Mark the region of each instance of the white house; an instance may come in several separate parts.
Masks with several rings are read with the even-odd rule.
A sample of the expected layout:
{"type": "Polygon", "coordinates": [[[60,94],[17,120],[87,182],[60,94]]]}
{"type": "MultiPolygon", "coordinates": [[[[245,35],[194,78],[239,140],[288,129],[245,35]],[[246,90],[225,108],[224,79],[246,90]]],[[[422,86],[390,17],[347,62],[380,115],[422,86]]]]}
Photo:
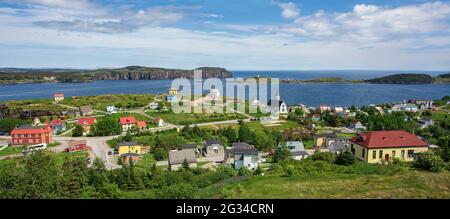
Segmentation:
{"type": "Polygon", "coordinates": [[[163,118],[162,120],[160,117],[156,117],[154,120],[155,125],[159,127],[163,126],[164,124],[163,118]]]}
{"type": "Polygon", "coordinates": [[[277,93],[276,99],[272,100],[269,100],[268,106],[270,107],[269,110],[272,114],[279,114],[279,113],[283,114],[288,113],[287,105],[286,104],[283,99],[281,99],[280,95],[277,93]]]}
{"type": "Polygon", "coordinates": [[[152,102],[147,106],[151,109],[154,110],[155,110],[159,107],[159,103],[154,101],[152,102]]]}
{"type": "MultiPolygon", "coordinates": [[[[309,155],[308,151],[307,153],[304,147],[303,142],[299,141],[289,141],[285,143],[287,147],[291,152],[292,158],[296,160],[301,160],[309,156],[309,155]]],[[[282,145],[280,142],[279,147],[283,146],[282,145]]]]}
{"type": "Polygon", "coordinates": [[[107,105],[106,111],[110,114],[118,113],[117,112],[117,108],[115,106],[111,105],[109,105],[108,107],[107,105]]]}

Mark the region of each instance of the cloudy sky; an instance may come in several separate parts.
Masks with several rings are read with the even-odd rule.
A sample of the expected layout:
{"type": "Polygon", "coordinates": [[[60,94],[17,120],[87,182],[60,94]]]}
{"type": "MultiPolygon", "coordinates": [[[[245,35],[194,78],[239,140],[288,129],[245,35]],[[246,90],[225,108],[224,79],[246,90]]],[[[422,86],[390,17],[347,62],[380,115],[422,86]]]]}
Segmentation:
{"type": "Polygon", "coordinates": [[[0,67],[55,67],[78,68],[117,67],[137,65],[192,69],[201,66],[219,66],[234,70],[308,70],[312,69],[423,70],[450,70],[450,1],[392,0],[246,0],[40,0],[0,0],[0,67]]]}

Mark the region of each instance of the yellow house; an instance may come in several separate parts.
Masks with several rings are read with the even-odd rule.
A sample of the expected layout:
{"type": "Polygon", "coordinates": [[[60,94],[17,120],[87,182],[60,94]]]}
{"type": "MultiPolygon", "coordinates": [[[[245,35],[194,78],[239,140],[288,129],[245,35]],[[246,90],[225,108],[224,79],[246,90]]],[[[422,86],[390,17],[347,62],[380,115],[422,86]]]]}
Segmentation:
{"type": "Polygon", "coordinates": [[[119,156],[123,155],[124,154],[138,154],[138,155],[142,154],[141,148],[140,144],[139,146],[136,142],[123,142],[118,145],[119,156]]]}
{"type": "Polygon", "coordinates": [[[405,161],[413,161],[416,154],[428,151],[429,144],[410,133],[400,130],[394,131],[377,131],[369,132],[365,134],[361,134],[350,140],[350,149],[353,155],[360,160],[370,163],[378,163],[384,161],[391,161],[395,158],[405,161]]]}

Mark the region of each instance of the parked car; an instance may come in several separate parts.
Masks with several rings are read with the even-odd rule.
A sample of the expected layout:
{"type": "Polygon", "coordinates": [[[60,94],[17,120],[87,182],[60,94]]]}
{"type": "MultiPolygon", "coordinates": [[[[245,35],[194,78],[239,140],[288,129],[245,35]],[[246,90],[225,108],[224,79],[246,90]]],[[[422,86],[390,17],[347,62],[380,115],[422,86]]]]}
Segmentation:
{"type": "Polygon", "coordinates": [[[112,155],[112,152],[110,151],[108,151],[108,155],[112,155]]]}

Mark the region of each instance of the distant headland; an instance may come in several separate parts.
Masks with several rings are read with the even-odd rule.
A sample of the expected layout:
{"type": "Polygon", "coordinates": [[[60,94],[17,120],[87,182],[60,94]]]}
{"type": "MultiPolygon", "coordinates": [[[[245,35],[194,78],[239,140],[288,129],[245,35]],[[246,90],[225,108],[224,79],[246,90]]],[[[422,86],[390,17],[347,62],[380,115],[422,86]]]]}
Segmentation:
{"type": "Polygon", "coordinates": [[[328,78],[321,78],[305,80],[293,80],[291,79],[281,80],[282,83],[363,83],[386,84],[420,84],[443,83],[450,83],[450,73],[439,75],[437,77],[433,77],[427,74],[396,74],[383,77],[376,78],[364,80],[351,80],[338,77],[328,78]]]}
{"type": "Polygon", "coordinates": [[[6,68],[0,69],[0,84],[38,83],[48,83],[55,82],[72,83],[87,82],[99,80],[164,80],[184,77],[185,78],[192,79],[194,74],[194,70],[202,70],[202,78],[227,78],[232,77],[232,73],[224,68],[214,67],[203,67],[192,70],[170,69],[152,67],[132,66],[127,66],[129,67],[110,69],[81,70],[65,69],[34,69],[6,68]]]}

